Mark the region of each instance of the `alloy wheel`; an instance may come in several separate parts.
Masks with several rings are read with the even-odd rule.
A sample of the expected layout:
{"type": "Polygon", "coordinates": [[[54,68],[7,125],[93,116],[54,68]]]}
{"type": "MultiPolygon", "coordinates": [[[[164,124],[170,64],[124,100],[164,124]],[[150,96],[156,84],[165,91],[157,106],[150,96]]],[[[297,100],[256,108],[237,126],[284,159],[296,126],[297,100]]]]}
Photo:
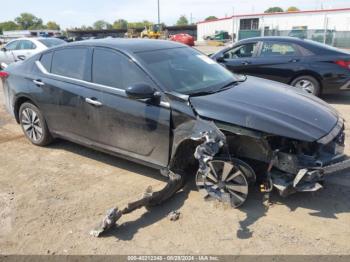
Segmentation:
{"type": "Polygon", "coordinates": [[[43,131],[42,124],[38,115],[35,111],[30,108],[26,108],[22,111],[21,118],[21,124],[28,138],[30,138],[33,142],[37,142],[41,139],[43,135],[43,131]]]}
{"type": "Polygon", "coordinates": [[[296,82],[294,86],[298,88],[302,89],[311,94],[314,94],[315,92],[315,88],[314,84],[310,81],[305,79],[300,79],[300,80],[296,82]]]}
{"type": "Polygon", "coordinates": [[[248,194],[248,183],[246,177],[240,168],[230,162],[219,160],[208,161],[208,165],[211,170],[205,175],[198,173],[196,179],[196,184],[200,192],[201,192],[206,196],[210,196],[215,198],[223,202],[229,202],[233,208],[238,207],[244,203],[247,198],[248,194]]]}

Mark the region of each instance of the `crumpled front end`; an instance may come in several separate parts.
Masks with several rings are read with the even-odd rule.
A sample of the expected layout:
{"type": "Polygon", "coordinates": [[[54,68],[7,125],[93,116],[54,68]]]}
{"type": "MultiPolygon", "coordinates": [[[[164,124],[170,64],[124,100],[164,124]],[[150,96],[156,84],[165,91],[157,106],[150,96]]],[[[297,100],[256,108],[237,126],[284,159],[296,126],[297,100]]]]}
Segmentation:
{"type": "Polygon", "coordinates": [[[344,124],[343,119],[339,118],[337,124],[329,134],[317,141],[312,143],[308,143],[283,139],[271,138],[269,143],[272,148],[273,155],[271,159],[272,167],[270,171],[270,181],[275,188],[279,191],[283,197],[296,192],[309,192],[316,191],[322,188],[323,181],[325,176],[344,171],[350,168],[350,159],[344,153],[345,141],[344,124]]]}

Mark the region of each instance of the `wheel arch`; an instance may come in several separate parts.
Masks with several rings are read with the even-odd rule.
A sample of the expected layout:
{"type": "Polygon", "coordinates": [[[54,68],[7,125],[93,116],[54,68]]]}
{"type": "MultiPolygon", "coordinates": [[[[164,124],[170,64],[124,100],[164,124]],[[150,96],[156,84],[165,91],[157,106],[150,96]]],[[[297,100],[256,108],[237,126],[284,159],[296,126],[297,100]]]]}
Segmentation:
{"type": "Polygon", "coordinates": [[[194,158],[196,157],[194,155],[196,148],[200,143],[190,138],[186,138],[188,139],[183,140],[176,148],[175,152],[172,157],[170,161],[169,165],[174,172],[184,175],[188,177],[194,177],[198,169],[198,160],[194,158]]]}
{"type": "Polygon", "coordinates": [[[303,76],[310,76],[314,78],[318,81],[320,88],[320,92],[322,92],[323,91],[322,78],[319,74],[313,71],[309,70],[301,70],[303,71],[298,71],[291,79],[288,83],[289,85],[297,78],[303,76]]]}
{"type": "Polygon", "coordinates": [[[26,102],[30,102],[31,103],[37,107],[39,108],[38,104],[37,103],[33,101],[33,99],[28,96],[24,95],[23,95],[16,97],[14,104],[14,115],[17,123],[20,123],[19,118],[19,110],[22,104],[26,102]]]}

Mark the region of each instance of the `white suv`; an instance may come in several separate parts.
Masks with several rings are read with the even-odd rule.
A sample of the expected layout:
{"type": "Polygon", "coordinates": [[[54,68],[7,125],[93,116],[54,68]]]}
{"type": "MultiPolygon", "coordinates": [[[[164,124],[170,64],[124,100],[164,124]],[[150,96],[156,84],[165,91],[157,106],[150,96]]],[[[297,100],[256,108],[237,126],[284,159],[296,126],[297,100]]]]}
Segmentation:
{"type": "Polygon", "coordinates": [[[11,64],[9,63],[15,62],[20,60],[24,60],[32,55],[47,49],[54,46],[60,45],[66,43],[66,42],[60,39],[54,38],[22,38],[13,40],[6,44],[0,51],[0,63],[11,64]]]}

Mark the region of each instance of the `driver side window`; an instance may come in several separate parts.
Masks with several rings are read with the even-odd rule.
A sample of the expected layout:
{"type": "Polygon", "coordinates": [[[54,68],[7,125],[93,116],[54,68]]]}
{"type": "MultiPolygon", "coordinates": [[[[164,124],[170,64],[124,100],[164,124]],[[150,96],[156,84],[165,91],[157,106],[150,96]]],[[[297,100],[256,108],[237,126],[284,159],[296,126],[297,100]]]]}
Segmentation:
{"type": "Polygon", "coordinates": [[[258,43],[247,43],[249,44],[245,44],[235,47],[224,53],[224,58],[226,59],[245,58],[252,57],[254,54],[258,43]]]}
{"type": "Polygon", "coordinates": [[[10,43],[5,46],[6,50],[12,51],[17,49],[17,46],[19,41],[14,41],[10,43]]]}

